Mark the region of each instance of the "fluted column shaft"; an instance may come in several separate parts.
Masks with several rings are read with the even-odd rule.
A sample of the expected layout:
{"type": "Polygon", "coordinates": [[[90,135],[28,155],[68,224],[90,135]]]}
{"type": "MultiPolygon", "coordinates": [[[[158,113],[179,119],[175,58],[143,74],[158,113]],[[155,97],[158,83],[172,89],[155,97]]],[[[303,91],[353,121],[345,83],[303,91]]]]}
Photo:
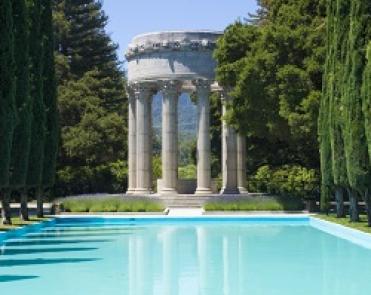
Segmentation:
{"type": "Polygon", "coordinates": [[[162,86],[163,101],[162,110],[162,187],[161,192],[162,194],[171,193],[177,193],[178,171],[178,107],[179,87],[176,81],[164,82],[162,86]]]}
{"type": "Polygon", "coordinates": [[[246,138],[247,137],[242,134],[238,133],[237,136],[237,171],[238,185],[238,189],[240,193],[246,193],[248,192],[246,188],[246,138]]]}
{"type": "Polygon", "coordinates": [[[129,100],[128,107],[128,189],[126,193],[131,194],[135,192],[136,184],[136,100],[134,92],[130,89],[128,93],[129,100]]]}
{"type": "MultiPolygon", "coordinates": [[[[229,125],[223,119],[222,128],[222,166],[223,182],[223,186],[221,192],[223,194],[238,194],[237,173],[237,135],[235,129],[229,125]]],[[[222,94],[223,116],[225,116],[227,109],[227,104],[229,101],[228,95],[222,94]]]]}
{"type": "Polygon", "coordinates": [[[203,81],[201,80],[194,83],[196,87],[198,118],[197,145],[197,185],[196,194],[212,194],[211,183],[211,171],[210,130],[210,104],[209,100],[210,88],[210,83],[207,81],[203,81]]]}
{"type": "Polygon", "coordinates": [[[152,90],[144,85],[140,85],[136,90],[135,94],[136,98],[136,146],[137,150],[136,159],[137,169],[136,187],[135,194],[147,194],[151,193],[152,181],[152,145],[151,116],[152,90]]]}

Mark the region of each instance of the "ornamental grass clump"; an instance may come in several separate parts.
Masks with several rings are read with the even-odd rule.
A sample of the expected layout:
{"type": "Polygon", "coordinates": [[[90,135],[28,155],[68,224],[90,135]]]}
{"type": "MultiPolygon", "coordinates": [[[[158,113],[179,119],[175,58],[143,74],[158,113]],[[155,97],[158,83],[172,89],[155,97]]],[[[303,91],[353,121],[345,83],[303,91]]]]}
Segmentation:
{"type": "Polygon", "coordinates": [[[85,212],[160,212],[164,210],[164,207],[158,202],[150,200],[140,199],[132,199],[110,198],[106,198],[72,198],[62,201],[62,208],[67,212],[74,212],[78,213],[85,212]]]}
{"type": "Polygon", "coordinates": [[[232,200],[221,200],[213,201],[206,203],[204,207],[206,211],[300,211],[304,209],[304,205],[302,201],[298,198],[286,197],[253,197],[249,198],[232,200]]]}

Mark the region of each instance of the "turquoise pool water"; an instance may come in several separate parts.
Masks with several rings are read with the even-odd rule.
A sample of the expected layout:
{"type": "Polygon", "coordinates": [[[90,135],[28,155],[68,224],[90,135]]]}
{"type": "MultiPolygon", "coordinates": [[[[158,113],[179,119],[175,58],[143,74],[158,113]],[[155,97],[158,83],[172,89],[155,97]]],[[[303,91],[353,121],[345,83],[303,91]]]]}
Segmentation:
{"type": "Polygon", "coordinates": [[[319,230],[309,225],[308,218],[283,220],[274,218],[258,219],[193,219],[189,221],[156,219],[96,219],[63,219],[0,242],[0,290],[1,294],[24,295],[106,295],[112,294],[129,295],[227,295],[292,295],[333,295],[370,294],[371,284],[371,250],[319,230]]]}

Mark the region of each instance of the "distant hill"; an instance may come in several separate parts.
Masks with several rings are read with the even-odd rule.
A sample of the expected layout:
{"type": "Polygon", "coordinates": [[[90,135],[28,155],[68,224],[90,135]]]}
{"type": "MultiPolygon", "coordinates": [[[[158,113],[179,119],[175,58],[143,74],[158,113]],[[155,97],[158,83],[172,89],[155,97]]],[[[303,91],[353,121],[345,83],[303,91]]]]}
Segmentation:
{"type": "MultiPolygon", "coordinates": [[[[192,103],[188,94],[181,94],[178,105],[178,124],[180,139],[186,139],[195,137],[196,133],[197,123],[197,109],[196,105],[192,103]]],[[[161,135],[162,113],[162,95],[156,95],[153,100],[152,110],[153,120],[153,125],[156,135],[161,135]]]]}

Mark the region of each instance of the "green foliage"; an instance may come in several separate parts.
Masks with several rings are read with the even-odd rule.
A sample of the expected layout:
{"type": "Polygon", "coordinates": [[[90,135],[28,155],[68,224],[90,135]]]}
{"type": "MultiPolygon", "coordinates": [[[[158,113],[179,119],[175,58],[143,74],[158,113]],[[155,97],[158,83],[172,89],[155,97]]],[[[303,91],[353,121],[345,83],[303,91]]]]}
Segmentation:
{"type": "Polygon", "coordinates": [[[45,134],[44,153],[42,177],[42,184],[44,188],[52,188],[55,182],[57,156],[60,132],[59,134],[59,119],[57,105],[57,89],[55,73],[54,48],[54,39],[53,22],[51,2],[50,0],[43,0],[42,28],[44,47],[43,70],[43,96],[45,107],[46,116],[45,127],[45,134]]]}
{"type": "Polygon", "coordinates": [[[178,170],[179,171],[178,174],[179,174],[178,177],[180,179],[196,179],[197,177],[197,166],[193,164],[191,164],[184,166],[180,166],[178,170]]]}
{"type": "Polygon", "coordinates": [[[361,94],[363,74],[365,63],[365,52],[368,42],[364,36],[365,32],[369,29],[371,19],[369,14],[371,10],[371,5],[368,1],[356,0],[351,1],[350,18],[349,37],[345,67],[346,87],[344,95],[345,119],[345,135],[344,140],[347,172],[349,185],[363,195],[366,190],[371,186],[371,172],[365,133],[364,117],[362,111],[362,98],[361,94]]]}
{"type": "Polygon", "coordinates": [[[297,197],[313,197],[317,192],[319,180],[316,170],[294,165],[285,165],[281,167],[275,168],[266,165],[259,168],[254,176],[249,179],[249,191],[262,192],[278,195],[297,197]]]}
{"type": "Polygon", "coordinates": [[[30,2],[29,10],[31,23],[30,32],[30,94],[32,102],[31,140],[28,168],[27,181],[27,186],[31,188],[39,188],[42,183],[42,175],[44,155],[45,125],[46,118],[45,111],[45,107],[43,97],[43,60],[44,56],[43,37],[41,27],[42,5],[41,0],[35,0],[30,2]]]}
{"type": "Polygon", "coordinates": [[[363,106],[363,110],[365,121],[365,129],[368,142],[368,147],[369,157],[371,160],[371,40],[368,45],[366,56],[367,60],[367,64],[365,68],[363,79],[362,100],[363,106]]]}
{"type": "Polygon", "coordinates": [[[7,0],[2,0],[0,3],[0,52],[0,140],[0,189],[7,187],[9,184],[9,171],[11,159],[11,150],[13,138],[13,133],[16,123],[15,90],[15,72],[14,49],[13,23],[11,1],[7,0]]]}
{"type": "Polygon", "coordinates": [[[26,183],[30,145],[31,131],[30,125],[32,116],[31,102],[29,92],[29,65],[29,37],[28,14],[25,0],[12,1],[14,25],[15,39],[14,38],[15,50],[16,78],[16,93],[15,98],[18,117],[18,123],[14,132],[11,161],[11,173],[10,184],[12,188],[23,188],[26,183]]]}
{"type": "Polygon", "coordinates": [[[358,219],[358,212],[357,205],[358,195],[365,197],[365,201],[369,204],[369,191],[371,183],[371,172],[370,157],[368,152],[367,131],[368,125],[367,110],[368,106],[367,91],[369,80],[367,76],[366,55],[367,48],[370,38],[371,3],[369,1],[355,0],[349,1],[345,0],[327,1],[327,56],[324,77],[323,93],[320,112],[319,129],[322,181],[322,208],[327,209],[327,203],[333,190],[348,189],[351,204],[350,213],[352,221],[358,219]]]}
{"type": "Polygon", "coordinates": [[[300,199],[287,197],[252,197],[235,200],[212,201],[205,204],[204,209],[207,211],[300,211],[304,209],[304,204],[300,199]]]}
{"type": "Polygon", "coordinates": [[[57,175],[57,187],[60,193],[68,193],[73,194],[93,192],[120,192],[125,190],[126,181],[127,125],[126,119],[127,107],[124,79],[116,53],[117,46],[113,43],[105,31],[107,17],[102,10],[101,1],[91,0],[74,1],[66,0],[56,0],[54,4],[54,18],[56,41],[56,75],[58,83],[58,106],[60,115],[61,137],[61,150],[58,158],[57,175]]]}
{"type": "Polygon", "coordinates": [[[67,212],[129,212],[160,212],[164,210],[164,207],[160,203],[151,200],[141,199],[129,199],[115,198],[109,197],[111,198],[73,198],[67,199],[61,202],[62,208],[67,212]]]}
{"type": "Polygon", "coordinates": [[[319,0],[314,1],[310,0],[290,1],[280,0],[276,1],[260,1],[261,8],[253,19],[253,23],[245,23],[237,22],[227,28],[223,37],[218,41],[218,45],[214,55],[218,61],[217,74],[217,81],[229,91],[234,103],[230,106],[226,119],[247,135],[248,147],[247,159],[249,171],[254,171],[262,165],[267,164],[273,165],[296,164],[311,168],[318,168],[319,164],[317,134],[317,122],[322,83],[322,66],[324,58],[324,22],[323,1],[319,0]]]}

